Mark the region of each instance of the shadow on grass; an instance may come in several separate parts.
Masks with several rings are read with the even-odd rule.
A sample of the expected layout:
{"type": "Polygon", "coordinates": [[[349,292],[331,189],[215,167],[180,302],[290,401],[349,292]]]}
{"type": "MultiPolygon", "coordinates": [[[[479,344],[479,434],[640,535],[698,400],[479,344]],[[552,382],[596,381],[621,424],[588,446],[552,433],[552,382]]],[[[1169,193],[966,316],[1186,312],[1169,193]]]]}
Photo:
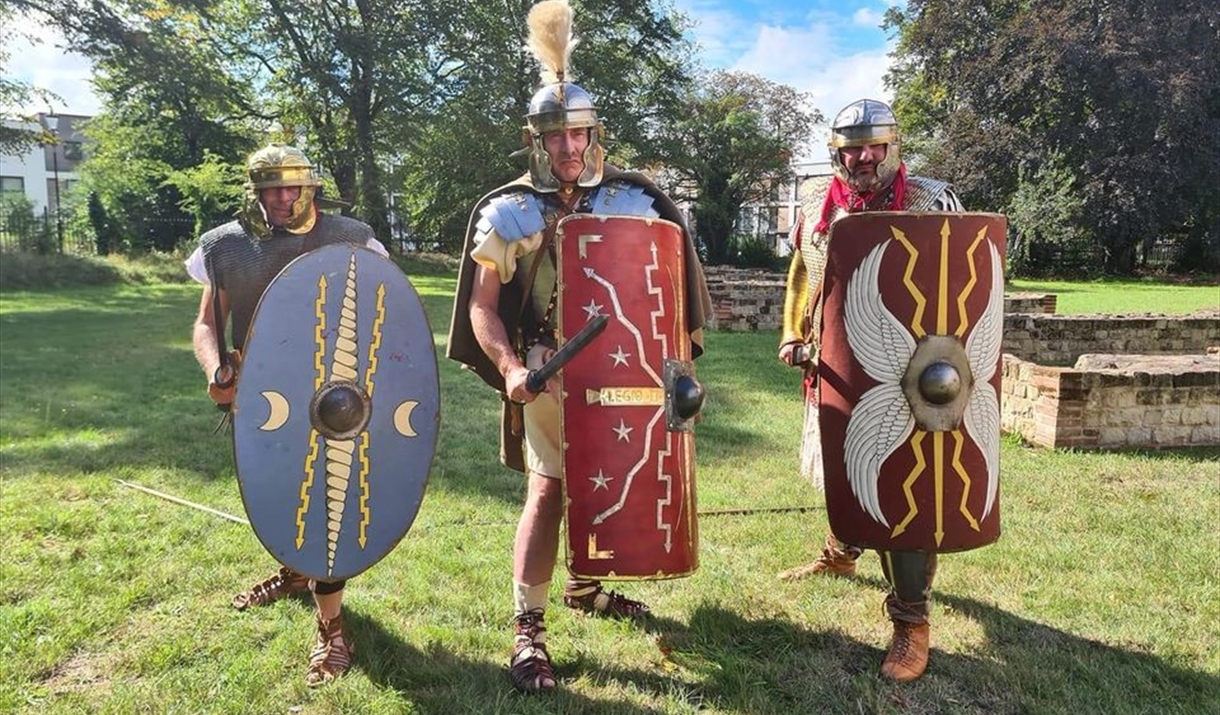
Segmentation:
{"type": "MultiPolygon", "coordinates": [[[[345,613],[345,625],[358,647],[354,657],[354,667],[361,671],[378,687],[400,692],[415,705],[421,715],[491,715],[499,713],[611,713],[618,715],[644,715],[654,712],[628,703],[597,701],[562,688],[552,694],[524,695],[513,690],[509,682],[506,667],[473,660],[456,655],[439,643],[431,642],[425,650],[420,650],[385,628],[376,620],[349,609],[345,613]]],[[[557,673],[561,680],[569,676],[561,664],[557,673]]]]}
{"type": "MultiPolygon", "coordinates": [[[[812,632],[780,618],[751,619],[711,604],[698,607],[687,624],[655,617],[648,625],[664,658],[696,675],[697,700],[706,706],[744,713],[862,712],[1078,713],[1091,712],[1189,713],[1220,712],[1220,675],[1185,669],[1143,651],[1139,644],[1116,646],[1081,637],[1019,616],[967,597],[937,594],[936,605],[952,608],[981,624],[985,640],[974,652],[948,654],[936,648],[936,624],[933,618],[931,663],[924,677],[909,685],[895,684],[876,676],[888,642],[866,643],[838,631],[812,632]]],[[[672,697],[675,680],[658,669],[640,670],[609,664],[589,664],[591,674],[628,683],[662,697],[672,697]]]]}

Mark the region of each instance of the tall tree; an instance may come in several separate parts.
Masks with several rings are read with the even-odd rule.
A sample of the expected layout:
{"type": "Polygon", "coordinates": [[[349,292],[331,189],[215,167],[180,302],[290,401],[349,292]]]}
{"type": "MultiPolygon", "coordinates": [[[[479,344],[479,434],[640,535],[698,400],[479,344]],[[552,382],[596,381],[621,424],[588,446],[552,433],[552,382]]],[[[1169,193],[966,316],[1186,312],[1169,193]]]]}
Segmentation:
{"type": "Polygon", "coordinates": [[[1086,0],[974,0],[965,4],[944,0],[911,0],[904,9],[891,9],[887,24],[899,34],[895,65],[887,79],[896,91],[896,107],[914,150],[930,172],[956,181],[969,205],[1007,211],[1017,195],[1026,203],[1032,188],[1024,185],[1067,172],[1082,209],[1060,213],[1064,222],[1053,235],[1078,235],[1104,252],[1108,271],[1125,274],[1134,268],[1139,243],[1163,235],[1214,230],[1220,195],[1213,168],[1220,163],[1220,136],[1213,127],[1220,108],[1220,22],[1208,0],[1125,0],[1113,4],[1086,0]]]}
{"type": "MultiPolygon", "coordinates": [[[[493,3],[471,3],[463,8],[461,32],[447,35],[437,50],[451,61],[446,79],[451,91],[413,140],[401,140],[405,200],[411,207],[413,227],[425,244],[460,249],[470,207],[482,193],[522,173],[526,163],[510,157],[522,145],[522,133],[529,99],[539,86],[538,66],[524,50],[529,0],[505,0],[493,3]]],[[[689,45],[682,35],[686,20],[652,0],[587,0],[575,3],[575,34],[580,40],[571,57],[571,79],[593,94],[607,132],[606,145],[611,163],[638,168],[655,163],[667,155],[663,127],[679,112],[693,72],[689,45]]]]}
{"type": "Polygon", "coordinates": [[[748,73],[718,71],[707,76],[686,101],[669,134],[670,191],[677,199],[692,202],[696,230],[710,264],[728,262],[736,218],[745,204],[764,200],[777,186],[791,179],[791,161],[810,142],[813,128],[824,119],[804,93],[748,73]]]}

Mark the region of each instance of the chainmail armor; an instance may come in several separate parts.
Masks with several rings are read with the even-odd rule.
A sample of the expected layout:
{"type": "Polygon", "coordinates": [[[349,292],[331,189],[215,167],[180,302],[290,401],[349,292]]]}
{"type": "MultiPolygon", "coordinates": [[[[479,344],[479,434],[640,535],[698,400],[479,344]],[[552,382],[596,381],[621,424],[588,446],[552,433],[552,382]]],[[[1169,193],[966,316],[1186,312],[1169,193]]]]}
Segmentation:
{"type": "Polygon", "coordinates": [[[374,237],[371,228],[366,224],[346,217],[321,214],[313,228],[307,234],[295,235],[282,231],[276,231],[266,238],[257,238],[238,221],[231,221],[200,236],[200,244],[210,279],[227,294],[232,324],[232,346],[236,349],[243,348],[254,312],[265,289],[284,267],[296,257],[326,245],[348,243],[364,246],[374,237]]]}
{"type": "MultiPolygon", "coordinates": [[[[906,183],[902,210],[915,212],[940,211],[965,211],[948,183],[920,176],[908,176],[906,183]]],[[[822,234],[811,231],[802,238],[800,250],[807,271],[808,281],[808,295],[813,296],[822,281],[826,264],[829,233],[822,234]]],[[[811,184],[802,207],[804,225],[812,228],[820,221],[822,201],[830,187],[831,177],[823,177],[811,184]]],[[[816,305],[812,306],[811,327],[820,325],[823,302],[819,299],[816,305]]],[[[831,224],[849,213],[844,209],[836,206],[832,215],[831,224]]],[[[819,338],[816,326],[806,341],[816,350],[819,338]]]]}

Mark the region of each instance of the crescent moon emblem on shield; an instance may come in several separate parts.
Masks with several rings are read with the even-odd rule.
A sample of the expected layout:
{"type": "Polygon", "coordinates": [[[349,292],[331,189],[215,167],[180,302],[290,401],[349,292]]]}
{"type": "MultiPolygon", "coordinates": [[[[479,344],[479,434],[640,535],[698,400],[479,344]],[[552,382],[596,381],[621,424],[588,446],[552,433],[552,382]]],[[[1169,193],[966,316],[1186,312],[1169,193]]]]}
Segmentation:
{"type": "Polygon", "coordinates": [[[413,410],[420,403],[417,401],[404,401],[395,410],[393,419],[396,430],[405,437],[416,437],[417,433],[410,422],[413,410]]]}
{"type": "Polygon", "coordinates": [[[264,391],[260,394],[267,400],[270,410],[268,418],[264,424],[258,428],[263,431],[273,431],[278,429],[285,424],[289,417],[290,411],[290,407],[286,398],[280,393],[273,391],[264,391]]]}

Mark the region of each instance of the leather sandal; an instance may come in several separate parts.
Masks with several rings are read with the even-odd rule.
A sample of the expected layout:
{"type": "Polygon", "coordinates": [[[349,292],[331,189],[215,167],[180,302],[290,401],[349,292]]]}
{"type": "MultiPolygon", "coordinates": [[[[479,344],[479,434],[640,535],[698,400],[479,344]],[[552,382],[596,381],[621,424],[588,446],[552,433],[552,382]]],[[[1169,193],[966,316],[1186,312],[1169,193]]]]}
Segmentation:
{"type": "Polygon", "coordinates": [[[252,606],[262,606],[309,589],[309,580],[307,576],[296,572],[286,567],[281,567],[278,572],[269,578],[253,586],[246,592],[235,595],[232,600],[232,604],[237,610],[242,611],[252,606]]]}

